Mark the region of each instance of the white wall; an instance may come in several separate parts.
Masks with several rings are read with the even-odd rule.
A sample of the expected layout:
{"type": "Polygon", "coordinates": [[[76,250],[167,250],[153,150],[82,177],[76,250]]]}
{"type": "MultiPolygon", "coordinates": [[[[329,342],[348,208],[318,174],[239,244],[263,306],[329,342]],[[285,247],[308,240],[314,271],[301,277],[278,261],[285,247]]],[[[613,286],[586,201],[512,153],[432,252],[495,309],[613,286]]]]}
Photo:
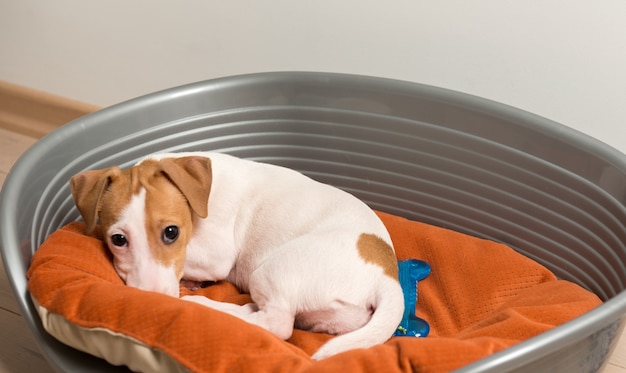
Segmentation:
{"type": "Polygon", "coordinates": [[[355,73],[395,78],[435,85],[481,96],[512,105],[544,116],[585,132],[626,152],[626,0],[545,0],[541,1],[469,0],[334,0],[305,1],[287,0],[187,0],[183,1],[127,0],[88,1],[82,0],[0,0],[0,79],[24,85],[103,106],[157,90],[204,79],[251,72],[285,70],[305,70],[355,73]]]}

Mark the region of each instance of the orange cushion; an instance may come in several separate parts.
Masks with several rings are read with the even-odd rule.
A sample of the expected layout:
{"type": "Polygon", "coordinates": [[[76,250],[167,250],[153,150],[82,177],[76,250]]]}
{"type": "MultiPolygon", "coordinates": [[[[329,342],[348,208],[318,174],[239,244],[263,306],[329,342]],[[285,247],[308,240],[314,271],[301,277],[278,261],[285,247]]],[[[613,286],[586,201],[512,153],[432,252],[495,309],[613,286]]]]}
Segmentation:
{"type": "MultiPolygon", "coordinates": [[[[126,287],[114,271],[110,255],[101,240],[85,236],[83,223],[72,223],[52,234],[34,254],[29,272],[29,289],[47,331],[63,342],[117,364],[127,365],[135,370],[152,370],[166,367],[168,371],[184,370],[220,372],[229,370],[287,372],[344,370],[350,372],[363,370],[392,372],[429,371],[447,371],[464,365],[538,334],[567,321],[601,304],[597,296],[570,282],[558,280],[550,271],[504,245],[379,212],[391,234],[399,260],[415,258],[428,262],[432,268],[432,274],[418,284],[419,296],[416,314],[430,323],[431,331],[427,338],[394,337],[384,344],[368,349],[354,350],[317,362],[308,357],[332,336],[296,330],[291,340],[283,341],[264,330],[228,315],[202,306],[163,295],[126,287]]],[[[243,304],[251,300],[229,283],[221,282],[194,292],[217,300],[243,304]]],[[[190,290],[181,287],[181,295],[191,294],[190,290]]]]}

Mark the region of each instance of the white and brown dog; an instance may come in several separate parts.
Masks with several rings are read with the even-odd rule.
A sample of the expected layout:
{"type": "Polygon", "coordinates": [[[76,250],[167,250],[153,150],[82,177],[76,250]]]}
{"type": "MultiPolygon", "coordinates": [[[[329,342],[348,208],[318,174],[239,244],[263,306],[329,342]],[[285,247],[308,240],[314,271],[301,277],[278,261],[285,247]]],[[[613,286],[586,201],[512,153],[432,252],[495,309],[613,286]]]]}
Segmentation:
{"type": "Polygon", "coordinates": [[[287,168],[245,160],[218,153],[178,153],[150,156],[126,171],[116,167],[79,173],[70,182],[72,194],[89,232],[94,230],[98,219],[113,257],[116,271],[127,285],[178,297],[180,280],[195,283],[206,281],[228,280],[250,295],[254,303],[243,306],[214,301],[202,296],[182,297],[223,311],[264,328],[283,339],[290,338],[295,324],[297,328],[340,335],[326,343],[312,356],[316,360],[351,349],[369,347],[386,341],[393,334],[402,318],[404,304],[402,290],[398,281],[398,266],[390,237],[381,221],[369,207],[348,193],[318,182],[287,168]]]}

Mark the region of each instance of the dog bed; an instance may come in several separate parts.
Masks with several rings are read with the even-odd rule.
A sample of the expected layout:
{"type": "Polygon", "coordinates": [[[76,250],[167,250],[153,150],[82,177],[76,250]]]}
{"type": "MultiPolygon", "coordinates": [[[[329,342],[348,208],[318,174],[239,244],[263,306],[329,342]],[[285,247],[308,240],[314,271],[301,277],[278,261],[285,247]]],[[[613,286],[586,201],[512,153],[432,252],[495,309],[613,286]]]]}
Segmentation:
{"type": "MultiPolygon", "coordinates": [[[[416,314],[432,325],[429,337],[393,337],[384,345],[349,351],[318,362],[312,361],[308,356],[333,336],[297,330],[289,341],[280,340],[267,331],[215,310],[164,295],[126,287],[114,271],[110,255],[101,240],[85,235],[83,223],[72,223],[51,235],[35,254],[29,272],[29,288],[46,330],[64,343],[107,360],[114,365],[126,365],[136,371],[164,371],[225,372],[229,371],[284,372],[340,371],[433,372],[449,371],[529,338],[574,318],[602,304],[596,295],[568,281],[559,280],[546,268],[500,244],[387,214],[378,213],[391,234],[399,260],[418,258],[431,264],[432,274],[418,285],[419,296],[416,314]]],[[[213,299],[241,304],[251,302],[248,295],[239,293],[234,286],[225,281],[194,291],[181,287],[181,295],[201,294],[213,299]]]]}
{"type": "MultiPolygon", "coordinates": [[[[626,320],[626,177],[626,156],[587,136],[536,115],[473,96],[418,84],[371,77],[324,73],[283,72],[246,75],[200,82],[159,92],[113,106],[71,122],[37,142],[16,163],[6,179],[0,197],[0,248],[6,272],[22,315],[47,362],[57,371],[119,372],[127,370],[63,344],[47,332],[28,291],[26,275],[33,255],[51,234],[79,218],[68,187],[69,178],[80,171],[117,165],[128,167],[150,153],[174,151],[216,151],[293,168],[323,182],[346,189],[377,210],[497,242],[549,269],[558,279],[570,281],[596,294],[604,303],[570,321],[458,369],[454,372],[563,372],[600,370],[614,347],[626,320]]],[[[441,270],[432,264],[434,272],[420,283],[419,313],[424,311],[425,294],[441,270]]],[[[483,265],[470,277],[458,279],[462,288],[490,276],[483,265]]],[[[425,342],[443,338],[437,320],[428,320],[434,328],[425,342]]],[[[241,330],[225,323],[224,329],[233,334],[241,330]]],[[[470,309],[481,303],[474,297],[470,309]]],[[[392,348],[407,352],[402,344],[392,348]]]]}

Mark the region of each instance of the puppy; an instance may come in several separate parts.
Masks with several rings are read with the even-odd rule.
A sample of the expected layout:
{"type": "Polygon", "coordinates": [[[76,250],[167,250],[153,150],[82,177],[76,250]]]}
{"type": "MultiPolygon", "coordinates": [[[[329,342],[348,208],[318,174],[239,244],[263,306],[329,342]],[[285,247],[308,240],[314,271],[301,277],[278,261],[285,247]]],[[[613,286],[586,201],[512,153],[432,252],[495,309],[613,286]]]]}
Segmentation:
{"type": "Polygon", "coordinates": [[[354,348],[364,348],[385,342],[393,334],[402,318],[404,306],[403,293],[398,280],[398,266],[390,237],[382,223],[369,207],[348,193],[318,182],[287,168],[240,159],[226,154],[198,152],[154,155],[146,158],[130,169],[124,170],[116,167],[79,173],[71,178],[70,185],[75,203],[90,233],[99,221],[114,260],[114,266],[121,279],[129,286],[179,297],[179,283],[228,280],[250,295],[254,303],[242,306],[214,301],[202,296],[188,296],[183,299],[206,305],[267,329],[281,339],[288,339],[295,328],[339,335],[322,346],[312,357],[317,360],[354,348]]]}

